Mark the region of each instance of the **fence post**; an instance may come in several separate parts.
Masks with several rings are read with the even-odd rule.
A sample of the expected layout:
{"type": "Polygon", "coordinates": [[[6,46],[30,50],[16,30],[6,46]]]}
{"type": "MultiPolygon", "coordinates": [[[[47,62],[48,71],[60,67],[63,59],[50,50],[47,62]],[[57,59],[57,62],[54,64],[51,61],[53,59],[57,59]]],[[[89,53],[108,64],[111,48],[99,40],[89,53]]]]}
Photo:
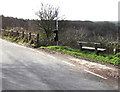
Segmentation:
{"type": "Polygon", "coordinates": [[[10,31],[10,37],[12,37],[12,31],[10,31]]]}
{"type": "Polygon", "coordinates": [[[22,31],[22,40],[24,37],[24,31],[22,31]]]}
{"type": "Polygon", "coordinates": [[[15,40],[18,40],[18,31],[16,31],[15,36],[15,40]]]}
{"type": "Polygon", "coordinates": [[[16,33],[17,39],[19,36],[19,32],[17,30],[16,33]]]}
{"type": "Polygon", "coordinates": [[[19,38],[19,33],[20,32],[16,31],[16,40],[20,39],[19,38]]]}
{"type": "Polygon", "coordinates": [[[6,32],[6,36],[9,36],[9,32],[7,30],[6,32]]]}
{"type": "Polygon", "coordinates": [[[11,37],[13,37],[13,31],[11,31],[11,37]]]}
{"type": "Polygon", "coordinates": [[[39,33],[37,34],[36,43],[36,47],[40,46],[39,45],[39,33]]]}
{"type": "Polygon", "coordinates": [[[28,37],[28,41],[32,40],[31,39],[31,32],[30,32],[28,37]]]}
{"type": "Polygon", "coordinates": [[[8,31],[8,35],[10,38],[11,33],[12,32],[8,31]]]}
{"type": "Polygon", "coordinates": [[[27,32],[26,35],[26,39],[25,39],[27,43],[29,41],[28,36],[29,38],[29,34],[27,32]]]}

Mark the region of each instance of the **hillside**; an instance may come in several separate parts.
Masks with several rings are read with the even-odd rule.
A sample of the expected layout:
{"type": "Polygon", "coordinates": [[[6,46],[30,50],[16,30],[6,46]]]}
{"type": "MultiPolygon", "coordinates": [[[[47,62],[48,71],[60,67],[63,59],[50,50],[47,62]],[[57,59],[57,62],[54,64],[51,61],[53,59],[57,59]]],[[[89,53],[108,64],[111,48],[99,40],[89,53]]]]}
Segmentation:
{"type": "MultiPolygon", "coordinates": [[[[73,47],[78,48],[78,46],[76,42],[79,40],[82,41],[88,41],[97,42],[106,43],[110,42],[117,41],[117,35],[120,36],[120,34],[117,33],[120,33],[118,30],[117,22],[115,21],[95,21],[97,22],[89,21],[76,21],[66,20],[62,20],[60,21],[59,22],[59,41],[61,45],[67,45],[73,47]]],[[[34,32],[40,33],[41,37],[44,37],[43,36],[43,34],[39,26],[38,25],[38,20],[29,20],[19,19],[11,17],[6,17],[2,16],[2,28],[4,29],[16,27],[21,27],[29,31],[34,32]]],[[[42,44],[46,44],[44,43],[46,38],[45,37],[42,44]]],[[[55,29],[55,25],[54,28],[53,26],[51,30],[53,30],[55,29]]],[[[53,23],[55,22],[54,20],[53,23]]],[[[44,38],[40,38],[42,39],[44,38]]]]}

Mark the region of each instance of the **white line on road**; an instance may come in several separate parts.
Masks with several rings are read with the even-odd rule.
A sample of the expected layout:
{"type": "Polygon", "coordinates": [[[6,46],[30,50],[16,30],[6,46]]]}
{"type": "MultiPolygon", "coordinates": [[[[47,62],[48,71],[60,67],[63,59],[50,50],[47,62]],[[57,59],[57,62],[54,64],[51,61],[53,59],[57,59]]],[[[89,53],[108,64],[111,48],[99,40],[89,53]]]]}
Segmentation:
{"type": "Polygon", "coordinates": [[[78,61],[78,62],[82,60],[75,58],[69,58],[69,59],[74,61],[78,61]]]}
{"type": "Polygon", "coordinates": [[[37,50],[35,51],[43,55],[47,55],[46,54],[37,50]]]}
{"type": "Polygon", "coordinates": [[[71,66],[75,66],[75,65],[70,63],[66,61],[61,61],[71,66]]]}
{"type": "Polygon", "coordinates": [[[89,73],[99,77],[104,79],[108,79],[100,75],[90,71],[86,70],[83,70],[89,73]]]}
{"type": "Polygon", "coordinates": [[[56,59],[54,56],[48,55],[47,56],[52,58],[55,59],[56,59]]]}

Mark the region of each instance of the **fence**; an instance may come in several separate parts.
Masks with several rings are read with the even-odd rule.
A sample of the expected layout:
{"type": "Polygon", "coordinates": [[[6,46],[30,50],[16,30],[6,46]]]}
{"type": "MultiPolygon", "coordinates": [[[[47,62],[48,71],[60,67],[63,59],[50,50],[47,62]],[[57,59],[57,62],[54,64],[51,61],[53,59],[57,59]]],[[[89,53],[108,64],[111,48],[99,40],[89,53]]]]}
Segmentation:
{"type": "MultiPolygon", "coordinates": [[[[34,44],[35,45],[35,47],[38,47],[42,45],[44,46],[45,44],[42,44],[40,40],[40,36],[39,36],[39,33],[37,34],[36,33],[26,32],[25,31],[22,31],[20,32],[20,31],[16,31],[14,30],[14,31],[0,30],[0,32],[2,34],[2,36],[7,36],[15,39],[15,40],[23,40],[24,42],[30,43],[30,44],[34,44]],[[40,43],[41,43],[41,44],[40,43]]],[[[112,48],[111,51],[107,49],[106,50],[107,53],[113,53],[115,54],[117,53],[120,52],[119,46],[117,46],[117,48],[112,48]]],[[[54,44],[54,42],[51,43],[54,44]]],[[[48,42],[47,43],[48,44],[48,42]]],[[[42,39],[41,39],[42,40],[42,39]]],[[[63,40],[62,40],[63,41],[63,40]]],[[[47,46],[47,45],[46,45],[47,46]]]]}
{"type": "Polygon", "coordinates": [[[16,40],[23,40],[23,42],[26,42],[31,44],[35,44],[36,47],[40,46],[39,39],[39,33],[37,34],[29,32],[28,33],[23,31],[21,32],[17,31],[13,30],[15,31],[10,31],[2,30],[1,32],[2,36],[7,36],[15,39],[16,40]]]}

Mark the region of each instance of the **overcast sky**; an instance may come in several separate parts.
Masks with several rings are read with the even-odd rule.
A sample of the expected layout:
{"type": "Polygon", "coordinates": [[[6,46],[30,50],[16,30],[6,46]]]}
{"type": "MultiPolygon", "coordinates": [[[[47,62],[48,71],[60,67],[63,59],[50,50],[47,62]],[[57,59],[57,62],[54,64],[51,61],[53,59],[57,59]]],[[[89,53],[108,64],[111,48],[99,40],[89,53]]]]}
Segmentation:
{"type": "Polygon", "coordinates": [[[60,15],[65,15],[65,19],[70,20],[83,20],[100,21],[117,21],[118,19],[118,1],[120,0],[0,0],[0,15],[2,14],[6,16],[10,16],[19,18],[30,19],[35,19],[38,17],[34,14],[39,10],[40,6],[41,1],[42,2],[46,4],[50,4],[55,6],[55,7],[59,6],[60,8],[60,15]]]}

